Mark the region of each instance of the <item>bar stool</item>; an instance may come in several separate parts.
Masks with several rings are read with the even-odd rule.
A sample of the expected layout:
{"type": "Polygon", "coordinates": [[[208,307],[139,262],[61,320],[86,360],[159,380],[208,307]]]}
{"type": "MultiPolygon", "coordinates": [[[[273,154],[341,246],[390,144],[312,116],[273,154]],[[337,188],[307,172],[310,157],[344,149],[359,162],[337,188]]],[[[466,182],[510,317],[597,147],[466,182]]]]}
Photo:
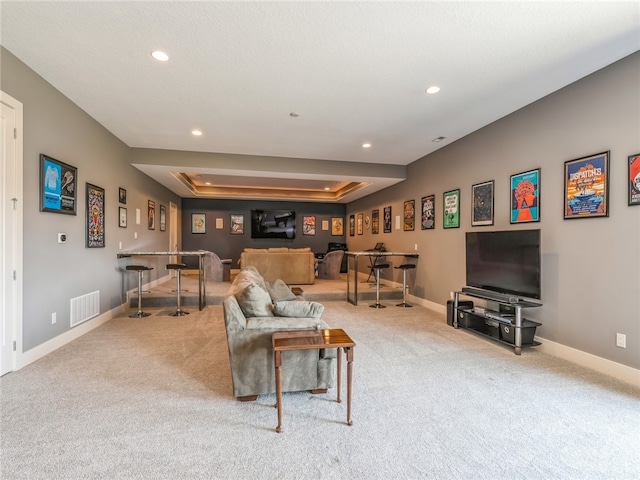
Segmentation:
{"type": "Polygon", "coordinates": [[[181,309],[181,273],[182,269],[186,268],[186,264],[180,263],[175,264],[167,264],[166,267],[169,270],[176,270],[176,279],[177,283],[176,287],[177,305],[177,310],[170,316],[180,316],[187,315],[190,313],[181,309]]]}
{"type": "Polygon", "coordinates": [[[380,269],[390,268],[388,263],[381,263],[383,264],[378,264],[371,266],[375,270],[376,286],[376,303],[369,306],[372,308],[386,308],[386,306],[381,304],[379,299],[380,293],[380,269]]]}
{"type": "Polygon", "coordinates": [[[132,271],[136,271],[138,274],[138,288],[137,292],[138,298],[138,310],[136,313],[129,316],[131,318],[138,318],[145,317],[151,315],[150,313],[143,312],[141,302],[143,292],[142,287],[142,282],[143,272],[153,270],[153,267],[149,267],[144,265],[127,265],[126,270],[132,271]]]}
{"type": "Polygon", "coordinates": [[[396,306],[406,308],[412,307],[412,305],[406,303],[405,299],[406,297],[406,292],[407,288],[406,277],[407,270],[411,269],[415,269],[415,264],[402,264],[397,267],[393,268],[400,269],[403,271],[403,294],[402,303],[396,305],[396,306]]]}

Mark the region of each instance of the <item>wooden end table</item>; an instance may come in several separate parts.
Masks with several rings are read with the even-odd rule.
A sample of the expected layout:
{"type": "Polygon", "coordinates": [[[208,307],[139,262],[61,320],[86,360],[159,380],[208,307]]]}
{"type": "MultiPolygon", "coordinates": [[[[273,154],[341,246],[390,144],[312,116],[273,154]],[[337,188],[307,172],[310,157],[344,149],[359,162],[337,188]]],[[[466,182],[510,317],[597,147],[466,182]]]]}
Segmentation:
{"type": "Polygon", "coordinates": [[[272,333],[272,340],[274,355],[276,382],[276,396],[278,420],[276,432],[281,433],[282,427],[282,352],[286,351],[333,348],[337,348],[337,402],[341,404],[341,350],[344,350],[347,361],[347,423],[350,427],[353,423],[351,417],[352,377],[355,342],[341,329],[325,329],[323,330],[315,330],[278,332],[272,333]]]}

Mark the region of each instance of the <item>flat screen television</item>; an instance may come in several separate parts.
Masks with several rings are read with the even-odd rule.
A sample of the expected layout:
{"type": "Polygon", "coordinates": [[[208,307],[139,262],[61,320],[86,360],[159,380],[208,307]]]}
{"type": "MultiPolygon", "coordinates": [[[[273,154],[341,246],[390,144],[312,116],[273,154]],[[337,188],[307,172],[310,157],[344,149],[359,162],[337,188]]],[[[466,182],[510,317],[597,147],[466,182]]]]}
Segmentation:
{"type": "Polygon", "coordinates": [[[466,282],[468,286],[505,294],[541,300],[541,238],[539,229],[521,230],[478,232],[466,232],[466,282]]]}
{"type": "Polygon", "coordinates": [[[294,239],[296,231],[295,211],[291,210],[257,210],[251,210],[251,238],[277,238],[294,239]]]}

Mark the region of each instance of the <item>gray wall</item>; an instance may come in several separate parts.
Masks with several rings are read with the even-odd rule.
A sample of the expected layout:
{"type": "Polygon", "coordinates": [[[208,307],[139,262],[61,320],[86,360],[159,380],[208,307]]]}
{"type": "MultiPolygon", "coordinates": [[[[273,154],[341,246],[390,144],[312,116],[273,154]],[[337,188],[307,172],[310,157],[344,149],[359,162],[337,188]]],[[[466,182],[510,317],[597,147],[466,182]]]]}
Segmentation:
{"type": "MultiPolygon", "coordinates": [[[[314,253],[326,253],[329,242],[345,243],[345,236],[332,236],[330,228],[332,217],[340,217],[344,219],[346,206],[342,204],[335,204],[304,202],[290,202],[200,199],[182,199],[183,215],[182,222],[182,245],[185,250],[194,250],[203,249],[215,252],[219,257],[232,259],[232,268],[237,268],[237,262],[244,247],[259,248],[282,247],[296,248],[310,247],[314,253]],[[268,210],[294,210],[296,214],[296,239],[251,239],[251,210],[257,208],[268,210]],[[204,213],[206,217],[206,234],[191,234],[191,213],[204,213]],[[239,235],[230,233],[230,214],[244,214],[244,235],[239,235]],[[316,216],[316,235],[302,235],[303,216],[316,216]],[[215,218],[223,218],[223,229],[215,229],[215,218]],[[322,231],[322,220],[329,221],[329,230],[322,231]]],[[[190,262],[188,258],[183,258],[184,263],[190,262]]],[[[196,265],[198,261],[193,261],[192,267],[196,265]]]]}
{"type": "MultiPolygon", "coordinates": [[[[24,104],[24,203],[23,352],[69,330],[70,298],[100,290],[100,313],[105,312],[123,304],[126,290],[134,287],[134,274],[120,272],[128,260],[117,260],[119,241],[124,249],[165,250],[169,247],[168,230],[160,233],[157,218],[155,230],[148,230],[146,224],[147,200],[156,201],[156,216],[160,206],[173,202],[180,208],[179,198],[130,165],[130,149],[4,48],[0,50],[1,75],[0,88],[24,104]],[[41,152],[78,168],[77,216],[39,212],[39,156],[41,152]],[[105,188],[105,248],[85,248],[85,186],[87,182],[105,188]],[[118,187],[127,189],[127,192],[128,228],[118,228],[118,187]],[[67,233],[67,244],[57,244],[57,232],[67,233]],[[135,208],[142,211],[142,225],[135,226],[135,208]],[[51,315],[57,313],[57,324],[51,325],[51,315]]],[[[155,267],[149,278],[154,279],[165,275],[164,259],[146,259],[143,261],[155,267]]]]}
{"type": "MultiPolygon", "coordinates": [[[[419,221],[414,232],[395,231],[385,234],[372,235],[370,228],[361,236],[347,237],[350,251],[368,248],[376,241],[383,241],[390,250],[412,251],[417,243],[420,257],[411,289],[416,295],[441,305],[446,304],[450,291],[459,290],[465,283],[464,240],[466,231],[540,228],[542,233],[542,289],[543,308],[527,310],[527,317],[543,322],[536,333],[543,338],[635,368],[640,368],[640,208],[627,206],[627,157],[640,152],[640,53],[636,53],[409,165],[407,181],[347,205],[347,215],[362,213],[371,215],[371,210],[392,206],[393,216],[402,215],[403,201],[414,199],[419,213],[421,196],[436,194],[436,230],[420,230],[419,221]],[[608,218],[563,220],[564,162],[607,150],[611,151],[610,168],[610,214],[608,218]],[[539,167],[541,171],[541,222],[509,225],[509,176],[539,167]],[[488,227],[471,227],[471,185],[495,179],[495,225],[488,227]],[[461,228],[443,230],[442,225],[442,192],[461,188],[461,228]],[[616,332],[627,334],[627,349],[615,347],[616,332]]],[[[384,275],[400,280],[398,270],[389,270],[384,275]]]]}

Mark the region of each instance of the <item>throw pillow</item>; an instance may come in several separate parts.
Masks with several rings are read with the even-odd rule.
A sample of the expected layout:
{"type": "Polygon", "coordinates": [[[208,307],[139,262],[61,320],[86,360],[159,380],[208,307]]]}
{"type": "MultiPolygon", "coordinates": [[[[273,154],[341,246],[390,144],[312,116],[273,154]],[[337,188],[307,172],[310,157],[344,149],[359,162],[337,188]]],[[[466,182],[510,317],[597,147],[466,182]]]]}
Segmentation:
{"type": "Polygon", "coordinates": [[[267,283],[267,289],[273,303],[282,301],[286,301],[295,300],[297,297],[283,280],[277,279],[271,284],[267,283]]]}
{"type": "Polygon", "coordinates": [[[235,294],[237,300],[240,307],[246,318],[253,317],[259,317],[274,316],[272,308],[271,298],[268,293],[255,283],[250,282],[241,290],[235,294]]]}
{"type": "Polygon", "coordinates": [[[273,309],[276,316],[287,317],[314,318],[320,318],[324,310],[324,306],[318,302],[308,301],[282,301],[274,304],[273,309]]]}

